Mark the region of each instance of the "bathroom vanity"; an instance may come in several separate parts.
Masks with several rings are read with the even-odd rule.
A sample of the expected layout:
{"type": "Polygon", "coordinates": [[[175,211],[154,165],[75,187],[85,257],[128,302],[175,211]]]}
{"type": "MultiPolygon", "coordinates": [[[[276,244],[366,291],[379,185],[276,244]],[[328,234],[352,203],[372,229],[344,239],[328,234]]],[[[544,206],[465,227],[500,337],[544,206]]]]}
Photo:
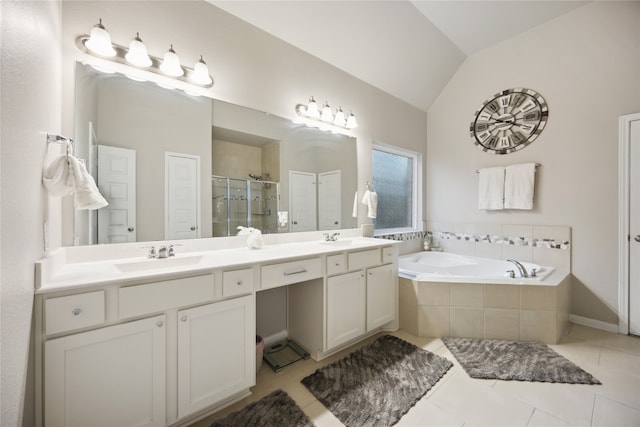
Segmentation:
{"type": "Polygon", "coordinates": [[[288,334],[318,361],[382,329],[391,330],[398,328],[397,242],[354,235],[332,242],[324,242],[320,232],[265,236],[266,245],[260,250],[248,250],[242,237],[180,241],[175,258],[147,259],[141,243],[61,248],[36,264],[36,346],[38,423],[47,426],[142,426],[176,425],[193,421],[247,396],[256,379],[255,363],[256,293],[278,287],[287,287],[288,334]]]}

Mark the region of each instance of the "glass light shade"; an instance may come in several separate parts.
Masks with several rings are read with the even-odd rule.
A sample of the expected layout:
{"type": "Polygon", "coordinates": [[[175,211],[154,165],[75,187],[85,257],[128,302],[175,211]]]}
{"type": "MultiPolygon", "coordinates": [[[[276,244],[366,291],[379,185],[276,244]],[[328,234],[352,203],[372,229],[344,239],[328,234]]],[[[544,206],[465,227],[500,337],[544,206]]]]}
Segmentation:
{"type": "Polygon", "coordinates": [[[165,53],[163,61],[160,66],[160,70],[167,75],[173,77],[179,77],[183,75],[184,71],[181,66],[179,58],[171,45],[170,49],[165,53]]]}
{"type": "Polygon", "coordinates": [[[317,119],[320,117],[320,113],[316,102],[314,98],[310,96],[309,102],[307,106],[307,113],[306,111],[307,116],[313,118],[317,119]]]}
{"type": "Polygon", "coordinates": [[[192,81],[196,84],[206,86],[211,84],[212,82],[207,65],[203,60],[201,55],[199,61],[195,64],[193,73],[192,77],[192,81]]]}
{"type": "Polygon", "coordinates": [[[139,33],[137,33],[135,38],[130,41],[129,50],[125,56],[125,59],[131,64],[138,67],[148,67],[152,65],[152,62],[148,55],[147,50],[145,46],[139,36],[139,33]]]}
{"type": "Polygon", "coordinates": [[[333,118],[333,117],[330,106],[329,106],[328,102],[325,101],[322,111],[321,118],[321,120],[328,122],[332,122],[333,118]]]}
{"type": "Polygon", "coordinates": [[[344,127],[346,124],[345,114],[341,108],[339,108],[336,113],[333,123],[334,125],[344,127]]]}
{"type": "Polygon", "coordinates": [[[101,19],[100,19],[98,24],[97,24],[92,28],[89,39],[84,44],[89,50],[101,56],[108,57],[112,57],[116,55],[116,52],[112,45],[110,36],[103,25],[101,19]]]}
{"type": "Polygon", "coordinates": [[[358,127],[358,125],[355,116],[352,114],[354,113],[350,113],[348,118],[346,122],[346,127],[350,129],[352,129],[358,127]]]}

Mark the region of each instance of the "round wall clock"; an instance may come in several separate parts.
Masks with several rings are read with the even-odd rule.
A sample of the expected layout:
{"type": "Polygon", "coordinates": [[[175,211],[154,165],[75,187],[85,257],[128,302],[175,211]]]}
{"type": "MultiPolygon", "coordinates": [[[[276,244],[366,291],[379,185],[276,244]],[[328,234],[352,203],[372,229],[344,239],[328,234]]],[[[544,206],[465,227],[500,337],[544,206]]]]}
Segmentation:
{"type": "Polygon", "coordinates": [[[470,134],[475,145],[484,151],[495,154],[507,154],[522,149],[535,140],[544,128],[548,117],[548,107],[543,97],[533,90],[521,88],[514,88],[505,90],[496,94],[491,98],[484,102],[480,109],[475,112],[474,118],[470,125],[470,134]]]}

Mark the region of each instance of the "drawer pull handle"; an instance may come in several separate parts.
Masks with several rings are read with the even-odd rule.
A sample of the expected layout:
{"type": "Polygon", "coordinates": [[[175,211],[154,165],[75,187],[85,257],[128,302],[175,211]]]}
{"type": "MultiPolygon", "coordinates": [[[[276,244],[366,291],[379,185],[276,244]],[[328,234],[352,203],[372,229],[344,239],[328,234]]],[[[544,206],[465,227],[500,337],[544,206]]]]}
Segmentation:
{"type": "Polygon", "coordinates": [[[237,286],[241,286],[243,283],[243,281],[242,280],[238,280],[237,282],[237,286]]]}
{"type": "Polygon", "coordinates": [[[181,319],[181,321],[186,322],[188,320],[187,316],[182,316],[181,319]]]}
{"type": "Polygon", "coordinates": [[[300,269],[288,272],[283,272],[284,276],[296,275],[297,274],[305,273],[307,272],[306,268],[300,268],[300,269]]]}
{"type": "Polygon", "coordinates": [[[156,323],[157,327],[163,327],[164,323],[163,321],[159,321],[156,323]]]}
{"type": "Polygon", "coordinates": [[[83,311],[79,308],[76,308],[72,310],[72,314],[75,316],[79,316],[82,312],[83,311]]]}

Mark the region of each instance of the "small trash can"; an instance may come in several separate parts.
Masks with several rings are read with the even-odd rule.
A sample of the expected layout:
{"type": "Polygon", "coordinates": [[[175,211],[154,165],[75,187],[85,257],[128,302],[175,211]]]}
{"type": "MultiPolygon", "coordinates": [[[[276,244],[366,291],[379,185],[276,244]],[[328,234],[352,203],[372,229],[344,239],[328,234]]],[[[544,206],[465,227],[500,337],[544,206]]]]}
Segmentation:
{"type": "Polygon", "coordinates": [[[262,337],[258,335],[256,335],[256,374],[260,369],[262,364],[264,351],[264,341],[262,337]]]}

